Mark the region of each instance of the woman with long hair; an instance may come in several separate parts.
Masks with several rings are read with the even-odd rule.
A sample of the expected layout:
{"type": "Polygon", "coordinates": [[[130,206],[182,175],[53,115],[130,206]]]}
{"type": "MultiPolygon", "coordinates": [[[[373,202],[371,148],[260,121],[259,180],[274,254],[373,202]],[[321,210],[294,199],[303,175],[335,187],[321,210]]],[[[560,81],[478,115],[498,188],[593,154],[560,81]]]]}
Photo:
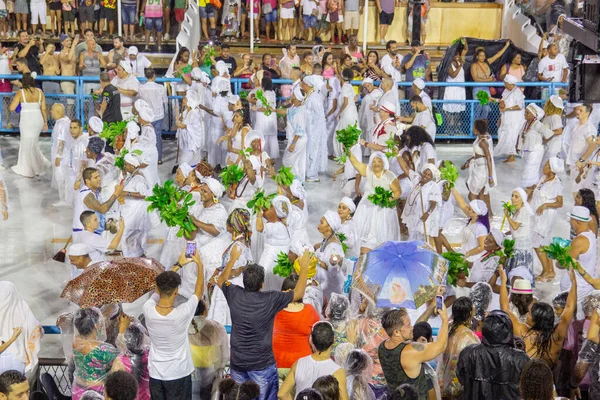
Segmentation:
{"type": "Polygon", "coordinates": [[[262,104],[262,102],[258,102],[255,107],[256,109],[256,119],[253,127],[258,131],[262,132],[265,138],[265,150],[273,160],[279,158],[279,146],[277,138],[277,115],[275,111],[276,105],[276,97],[273,84],[271,78],[264,76],[262,79],[260,88],[268,104],[262,104]]]}
{"type": "MultiPolygon", "coordinates": [[[[504,80],[506,75],[510,75],[514,76],[517,80],[517,82],[523,82],[523,77],[528,69],[522,63],[522,55],[519,51],[512,54],[510,63],[505,64],[500,68],[499,77],[500,80],[504,80]]],[[[520,88],[522,92],[526,88],[520,88]]]]}
{"type": "Polygon", "coordinates": [[[533,266],[533,248],[531,239],[532,227],[534,212],[528,202],[528,197],[524,189],[519,187],[512,192],[511,199],[511,203],[514,207],[516,211],[512,214],[508,213],[507,209],[504,210],[504,217],[509,226],[514,242],[514,257],[509,260],[506,265],[506,272],[511,281],[516,277],[528,280],[534,287],[533,266]]]}
{"type": "Polygon", "coordinates": [[[343,285],[346,277],[343,269],[344,254],[340,238],[335,234],[341,229],[341,220],[338,214],[328,209],[321,218],[317,229],[323,238],[322,242],[315,245],[315,254],[318,259],[318,265],[316,278],[322,287],[325,298],[328,300],[333,293],[342,293],[343,285]]]}
{"type": "MultiPolygon", "coordinates": [[[[505,46],[497,53],[488,59],[484,47],[478,47],[475,51],[475,56],[470,68],[471,77],[474,82],[490,83],[495,81],[490,65],[492,64],[503,55],[510,45],[510,41],[507,39],[505,46]]],[[[488,105],[483,106],[475,103],[475,110],[474,119],[487,119],[491,107],[488,105]]],[[[478,92],[482,91],[490,95],[490,86],[479,86],[472,88],[472,92],[473,98],[476,98],[478,92]]]]}
{"type": "Polygon", "coordinates": [[[380,67],[380,62],[378,53],[373,50],[368,52],[367,58],[363,58],[362,67],[362,74],[363,78],[370,78],[374,81],[380,81],[383,75],[383,72],[380,67]]]}
{"type": "Polygon", "coordinates": [[[452,304],[452,321],[449,328],[448,343],[439,366],[439,384],[442,391],[442,399],[458,399],[462,395],[463,389],[456,376],[456,368],[461,351],[468,346],[481,343],[479,339],[471,329],[471,325],[475,310],[472,301],[467,297],[460,297],[452,304]]]}
{"type": "Polygon", "coordinates": [[[425,129],[419,126],[412,126],[403,133],[407,138],[407,146],[412,154],[412,162],[415,172],[419,173],[426,164],[437,164],[437,159],[434,142],[425,129]]]}
{"type": "Polygon", "coordinates": [[[178,96],[185,96],[186,91],[192,83],[191,74],[192,69],[197,66],[197,60],[193,60],[190,64],[191,51],[185,47],[181,47],[177,53],[175,59],[167,71],[165,77],[172,77],[181,78],[183,82],[174,84],[174,89],[178,96]]]}
{"type": "Polygon", "coordinates": [[[554,400],[554,379],[552,369],[543,361],[539,359],[533,358],[523,367],[520,378],[519,391],[522,400],[554,400]]]}
{"type": "Polygon", "coordinates": [[[233,126],[229,129],[228,129],[226,134],[217,140],[217,145],[224,141],[227,141],[227,148],[226,165],[229,166],[235,164],[239,164],[242,159],[240,152],[248,147],[245,138],[252,129],[250,122],[249,104],[247,100],[241,98],[242,107],[234,111],[233,116],[233,126]]]}
{"type": "Polygon", "coordinates": [[[17,164],[11,168],[16,174],[31,178],[43,174],[46,168],[51,166],[50,162],[43,155],[39,146],[39,138],[41,131],[48,131],[48,119],[46,105],[46,100],[42,90],[36,88],[34,79],[30,73],[24,73],[22,80],[22,88],[14,97],[9,107],[11,112],[15,112],[20,107],[20,141],[18,159],[17,164]]]}
{"type": "Polygon", "coordinates": [[[468,199],[473,200],[477,199],[485,201],[491,216],[493,215],[490,200],[490,190],[497,185],[496,169],[495,166],[493,141],[491,136],[488,131],[488,122],[484,119],[479,119],[474,122],[473,128],[473,132],[476,136],[473,146],[473,155],[463,165],[461,169],[468,169],[468,176],[466,182],[467,189],[469,190],[468,199]]]}
{"type": "MultiPolygon", "coordinates": [[[[588,209],[590,212],[591,221],[589,223],[590,229],[596,236],[600,225],[600,216],[598,212],[598,207],[596,197],[594,193],[591,189],[584,188],[576,192],[574,196],[574,202],[575,206],[582,206],[588,209]]],[[[570,236],[571,240],[575,235],[573,230],[571,230],[570,236]]]]}
{"type": "Polygon", "coordinates": [[[336,63],[333,54],[327,50],[322,57],[321,63],[323,70],[322,74],[323,78],[327,79],[335,77],[336,73],[336,63]]]}
{"type": "Polygon", "coordinates": [[[146,329],[138,322],[132,323],[131,318],[125,314],[121,313],[119,317],[119,335],[117,339],[117,347],[120,353],[114,361],[112,365],[111,372],[118,371],[124,371],[133,375],[136,379],[138,383],[138,400],[150,400],[150,379],[148,369],[149,343],[146,329]]]}

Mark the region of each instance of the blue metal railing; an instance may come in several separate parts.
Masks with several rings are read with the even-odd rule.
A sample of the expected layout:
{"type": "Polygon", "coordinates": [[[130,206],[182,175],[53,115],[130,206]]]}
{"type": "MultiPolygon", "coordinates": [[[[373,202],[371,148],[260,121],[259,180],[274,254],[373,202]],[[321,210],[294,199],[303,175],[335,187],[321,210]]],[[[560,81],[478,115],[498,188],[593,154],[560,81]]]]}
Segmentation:
{"type": "MultiPolygon", "coordinates": [[[[92,96],[84,91],[84,84],[99,84],[99,76],[88,77],[38,76],[35,80],[42,83],[67,81],[75,83],[75,94],[50,93],[45,92],[49,121],[49,130],[54,124],[49,112],[51,105],[57,102],[64,103],[66,98],[66,115],[72,119],[77,118],[85,123],[95,111],[92,96]]],[[[478,100],[432,100],[443,117],[443,124],[438,126],[437,139],[467,139],[474,138],[471,131],[475,116],[475,110],[478,104],[478,100]],[[444,110],[444,105],[452,104],[464,105],[464,111],[458,112],[449,112],[444,110]]],[[[8,112],[9,99],[16,94],[12,93],[0,93],[0,101],[2,108],[0,132],[18,132],[18,115],[8,112]],[[6,126],[5,121],[13,122],[12,127],[6,126]]],[[[474,87],[504,87],[503,82],[491,82],[487,83],[477,82],[452,83],[442,82],[426,82],[426,87],[463,87],[467,90],[474,87]]],[[[174,105],[182,100],[182,96],[171,95],[163,127],[163,134],[174,134],[174,105]]],[[[523,82],[516,85],[522,87],[537,87],[546,89],[552,94],[556,89],[569,87],[567,83],[544,82],[523,82]]],[[[491,103],[488,117],[490,124],[490,133],[495,137],[497,129],[496,125],[500,114],[497,103],[491,103]]],[[[242,88],[243,84],[248,83],[249,79],[245,78],[231,78],[233,93],[237,94],[247,90],[242,88]]],[[[408,100],[399,100],[399,108],[404,116],[413,113],[408,100]]],[[[156,83],[181,83],[183,79],[177,78],[157,78],[156,83]]],[[[277,85],[291,85],[293,81],[286,79],[274,79],[273,83],[277,85]]],[[[0,79],[19,80],[22,75],[0,75],[0,79]]],[[[396,85],[404,89],[410,88],[412,82],[401,82],[396,85]]],[[[542,105],[543,100],[526,100],[526,103],[536,103],[542,105]]],[[[357,86],[361,85],[363,81],[351,81],[352,85],[357,86]]],[[[137,78],[141,82],[145,82],[146,78],[137,78]]],[[[277,100],[287,100],[280,96],[277,100]]]]}

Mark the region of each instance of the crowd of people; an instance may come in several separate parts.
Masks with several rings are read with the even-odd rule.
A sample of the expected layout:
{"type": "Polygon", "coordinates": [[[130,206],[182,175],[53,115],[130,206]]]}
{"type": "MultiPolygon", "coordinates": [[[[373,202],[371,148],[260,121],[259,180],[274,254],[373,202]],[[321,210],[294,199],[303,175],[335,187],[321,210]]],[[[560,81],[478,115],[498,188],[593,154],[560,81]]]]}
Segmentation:
{"type": "MultiPolygon", "coordinates": [[[[436,136],[438,125],[427,82],[432,80],[431,63],[417,39],[403,57],[395,40],[386,41],[386,53],[381,59],[375,50],[363,56],[352,33],[339,61],[321,44],[301,56],[290,42],[279,62],[266,53],[257,69],[246,54],[238,64],[226,43],[208,65],[201,50],[180,49],[167,75],[183,79],[172,88],[184,100],[172,111],[165,86],[155,82],[156,72],[132,47],[125,49],[119,37],[105,59],[88,30],[84,46],[67,36],[60,53],[22,32],[12,57],[22,78],[5,86],[18,88],[8,109],[20,112],[20,146],[15,173],[27,177],[41,176],[51,167],[57,207],[73,208],[72,243],[67,249],[72,281],[113,256],[115,249],[125,257],[146,257],[149,231],[161,227],[166,233],[159,261],[164,267],[139,316],[126,315],[118,303],[83,309],[59,317],[65,357],[70,366],[72,399],[279,399],[321,400],[430,399],[509,399],[540,400],[579,396],[582,388],[591,400],[600,396],[600,286],[598,241],[600,181],[598,119],[591,104],[568,103],[565,90],[542,92],[542,106],[526,103],[519,83],[527,70],[516,51],[500,71],[504,89],[495,95],[486,84],[495,80],[491,65],[509,49],[509,42],[494,56],[478,47],[469,71],[474,81],[483,84],[472,93],[486,92],[501,111],[496,145],[489,132],[490,105],[476,105],[472,154],[462,166],[466,189],[440,177],[450,161],[438,158],[436,136]],[[436,296],[417,309],[383,307],[352,283],[356,262],[386,242],[416,240],[441,255],[444,250],[462,253],[469,264],[469,274],[436,289],[436,296]],[[179,226],[165,227],[146,200],[163,180],[158,171],[163,158],[162,131],[169,112],[174,112],[178,153],[173,185],[189,194],[190,238],[180,237],[179,226]],[[74,89],[66,81],[50,90],[34,79],[42,68],[43,74],[99,76],[101,82],[84,84],[84,92],[93,94],[87,122],[69,118],[70,102],[47,104],[46,94],[74,89]],[[569,217],[572,267],[564,270],[542,250],[552,243],[559,215],[569,217]],[[307,224],[320,198],[309,198],[308,188],[325,188],[338,195],[336,208],[319,214],[318,237],[309,237],[307,224]],[[495,173],[498,156],[510,163],[520,158],[520,181],[495,173]],[[467,217],[458,248],[444,235],[457,213],[467,217]],[[540,282],[558,282],[561,291],[550,304],[535,298],[540,282]],[[50,160],[41,152],[38,137],[53,120],[50,160]],[[109,124],[126,122],[125,133],[109,142],[99,136],[109,124]],[[503,199],[513,208],[503,207],[506,231],[489,224],[503,199]],[[232,93],[232,77],[249,77],[243,95],[232,93]],[[514,187],[508,199],[492,198],[500,182],[514,187]],[[361,137],[351,146],[337,132],[352,131],[357,126],[361,137]],[[265,190],[275,191],[263,208],[251,204],[265,190]],[[236,183],[226,182],[221,172],[235,169],[243,172],[236,183]],[[282,277],[278,261],[283,252],[293,269],[282,277]],[[513,257],[500,257],[509,237],[514,241],[513,257]],[[277,167],[288,167],[293,179],[281,180],[277,167]],[[572,196],[576,206],[566,210],[563,196],[572,196]],[[338,164],[332,178],[326,171],[335,158],[338,164]],[[290,79],[291,85],[274,86],[276,78],[290,79]],[[400,106],[402,98],[410,102],[410,114],[400,106]],[[284,127],[284,149],[277,136],[284,127]],[[412,82],[404,91],[396,83],[412,82]]],[[[28,379],[36,373],[42,333],[40,325],[12,282],[0,282],[0,399],[24,399],[29,393],[28,379]]],[[[538,80],[567,83],[569,71],[556,38],[539,52],[538,80]]],[[[465,87],[446,88],[443,113],[450,122],[464,111],[465,87]]],[[[464,82],[468,41],[461,41],[447,73],[451,82],[464,82]]],[[[0,178],[0,202],[5,220],[9,217],[7,189],[0,178]]],[[[101,17],[110,18],[110,8],[102,8],[101,17]]]]}

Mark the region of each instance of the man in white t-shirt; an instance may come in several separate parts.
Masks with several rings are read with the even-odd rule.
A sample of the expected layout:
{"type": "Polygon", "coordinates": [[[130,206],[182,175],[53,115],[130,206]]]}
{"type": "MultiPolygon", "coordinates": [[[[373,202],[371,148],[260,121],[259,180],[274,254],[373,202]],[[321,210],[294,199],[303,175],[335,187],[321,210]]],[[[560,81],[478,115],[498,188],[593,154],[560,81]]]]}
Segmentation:
{"type": "MultiPolygon", "coordinates": [[[[564,55],[559,53],[559,50],[557,45],[553,43],[548,46],[548,55],[540,60],[538,64],[538,80],[544,82],[561,82],[566,83],[567,81],[569,71],[567,61],[564,55]]],[[[541,97],[546,100],[549,96],[548,89],[544,89],[541,97]]]]}
{"type": "Polygon", "coordinates": [[[87,245],[82,243],[75,243],[70,246],[68,250],[68,256],[71,267],[70,279],[72,280],[76,278],[81,275],[88,266],[92,264],[92,261],[89,255],[89,250],[87,245]]]}
{"type": "Polygon", "coordinates": [[[139,83],[136,77],[132,73],[132,67],[129,60],[122,60],[117,68],[117,76],[111,80],[111,84],[117,88],[120,94],[121,108],[121,112],[123,120],[130,118],[133,114],[132,113],[133,103],[135,102],[139,89],[139,83]]]}
{"type": "Polygon", "coordinates": [[[576,178],[596,149],[595,139],[597,135],[597,129],[590,121],[590,115],[593,107],[589,104],[582,104],[575,109],[576,117],[579,123],[572,134],[570,150],[566,161],[570,168],[570,172],[571,188],[573,193],[577,192],[580,188],[590,186],[588,179],[583,179],[577,184],[576,178]]]}
{"type": "Polygon", "coordinates": [[[150,68],[152,65],[151,61],[146,57],[144,55],[140,55],[137,46],[131,46],[128,50],[128,55],[129,61],[132,67],[132,74],[137,77],[144,77],[145,69],[150,68]]]}
{"type": "Polygon", "coordinates": [[[397,42],[394,40],[389,40],[386,44],[386,48],[387,54],[383,56],[380,63],[381,65],[381,69],[397,83],[402,81],[401,68],[402,55],[397,52],[397,42]]]}
{"type": "Polygon", "coordinates": [[[150,340],[150,347],[148,367],[150,379],[150,392],[153,400],[188,400],[192,398],[192,383],[191,376],[195,368],[192,358],[190,344],[188,338],[188,328],[194,316],[199,300],[203,296],[204,282],[204,276],[203,265],[197,252],[189,260],[182,254],[173,269],[159,274],[156,279],[156,293],[143,305],[143,312],[150,340]],[[175,301],[178,295],[181,278],[176,271],[193,261],[197,266],[197,278],[194,293],[186,302],[175,307],[175,301]]]}
{"type": "Polygon", "coordinates": [[[100,222],[95,211],[86,210],[80,214],[80,221],[83,226],[83,230],[80,234],[78,239],[79,243],[87,244],[88,249],[88,253],[93,263],[107,260],[106,259],[106,253],[107,251],[116,249],[120,242],[124,231],[124,222],[123,218],[120,218],[117,233],[111,241],[102,237],[101,235],[97,233],[100,226],[100,222]]]}

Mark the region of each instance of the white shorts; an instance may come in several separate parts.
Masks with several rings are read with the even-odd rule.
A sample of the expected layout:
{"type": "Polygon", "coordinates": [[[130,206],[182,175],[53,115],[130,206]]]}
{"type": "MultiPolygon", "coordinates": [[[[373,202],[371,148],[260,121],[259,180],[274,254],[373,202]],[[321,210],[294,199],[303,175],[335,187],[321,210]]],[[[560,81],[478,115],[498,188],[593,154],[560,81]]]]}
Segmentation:
{"type": "Polygon", "coordinates": [[[45,1],[40,3],[34,2],[30,3],[31,20],[31,24],[38,24],[38,16],[40,24],[46,25],[47,6],[45,1]]]}
{"type": "Polygon", "coordinates": [[[347,30],[351,29],[356,30],[358,30],[360,25],[360,15],[358,11],[345,11],[344,16],[344,29],[347,30]]]}
{"type": "Polygon", "coordinates": [[[280,10],[280,18],[283,19],[294,19],[295,17],[295,8],[283,8],[283,6],[280,10]]]}

